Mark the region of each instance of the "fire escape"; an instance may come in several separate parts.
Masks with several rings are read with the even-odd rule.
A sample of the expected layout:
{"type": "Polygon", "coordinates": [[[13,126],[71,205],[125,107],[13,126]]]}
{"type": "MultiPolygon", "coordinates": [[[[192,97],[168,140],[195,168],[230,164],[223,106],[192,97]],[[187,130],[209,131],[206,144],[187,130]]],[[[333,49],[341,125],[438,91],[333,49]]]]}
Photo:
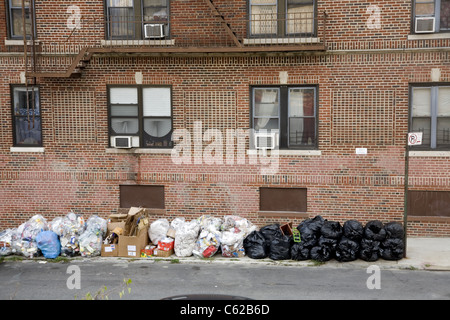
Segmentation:
{"type": "MultiPolygon", "coordinates": [[[[24,54],[25,73],[28,85],[35,86],[37,78],[74,78],[81,77],[83,70],[88,64],[93,55],[110,54],[148,54],[167,55],[176,54],[180,55],[205,54],[256,54],[297,52],[310,51],[326,51],[326,13],[303,19],[294,16],[289,19],[270,16],[266,14],[256,18],[248,18],[244,21],[239,21],[241,33],[233,30],[237,22],[230,23],[212,0],[204,0],[205,5],[209,8],[209,15],[203,19],[215,20],[217,28],[221,29],[224,35],[220,40],[212,40],[208,39],[203,43],[182,43],[175,45],[169,44],[164,40],[137,40],[133,39],[107,40],[85,43],[85,39],[95,37],[92,33],[83,33],[82,28],[75,27],[61,42],[77,37],[81,41],[77,53],[72,53],[73,60],[63,70],[53,71],[45,70],[40,63],[41,56],[54,54],[48,50],[52,46],[46,46],[43,50],[42,43],[37,43],[33,7],[29,8],[30,21],[26,22],[26,16],[25,0],[22,0],[22,17],[24,26],[31,23],[30,28],[24,27],[24,54]],[[315,33],[310,31],[306,36],[301,35],[296,37],[278,37],[276,24],[288,26],[300,25],[295,21],[299,21],[303,24],[302,28],[316,29],[315,33]],[[245,33],[251,33],[250,29],[255,30],[263,36],[245,38],[245,33]],[[315,35],[319,33],[320,28],[320,38],[315,35]]],[[[112,21],[105,16],[100,20],[81,16],[81,21],[95,27],[89,31],[103,29],[106,33],[110,28],[119,26],[142,25],[143,20],[122,22],[112,21]]],[[[174,41],[178,41],[175,35],[174,41]]]]}

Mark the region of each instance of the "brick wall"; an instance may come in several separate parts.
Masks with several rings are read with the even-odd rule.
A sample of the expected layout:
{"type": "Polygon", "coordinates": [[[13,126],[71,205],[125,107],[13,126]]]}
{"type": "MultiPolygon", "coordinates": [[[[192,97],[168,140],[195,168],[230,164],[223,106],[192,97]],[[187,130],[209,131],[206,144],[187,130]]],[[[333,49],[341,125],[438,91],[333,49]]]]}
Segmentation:
{"type": "MultiPolygon", "coordinates": [[[[115,54],[93,56],[80,79],[39,79],[41,100],[44,153],[9,152],[13,142],[9,83],[21,83],[22,58],[13,54],[0,56],[0,121],[2,125],[0,129],[0,229],[16,226],[38,212],[50,220],[71,210],[88,215],[97,214],[105,217],[119,208],[119,186],[123,184],[165,185],[165,215],[158,213],[154,218],[183,216],[189,219],[204,214],[222,215],[235,214],[243,216],[258,224],[293,221],[295,225],[306,217],[318,215],[343,222],[348,219],[393,221],[403,221],[404,187],[404,137],[408,128],[409,82],[431,82],[431,68],[441,68],[441,82],[449,82],[450,72],[448,50],[413,50],[405,52],[388,49],[448,46],[448,40],[407,40],[410,27],[410,0],[380,5],[382,29],[378,30],[366,29],[367,7],[378,2],[336,1],[319,1],[318,12],[325,10],[329,13],[327,35],[328,52],[269,55],[195,55],[132,56],[115,54]],[[278,173],[272,176],[260,175],[260,166],[250,163],[247,156],[245,164],[221,165],[194,164],[174,165],[170,154],[116,153],[108,147],[107,84],[136,84],[136,72],[142,72],[144,85],[171,85],[174,129],[186,128],[192,132],[195,121],[201,120],[205,129],[248,129],[250,121],[250,85],[281,85],[280,72],[287,72],[287,85],[318,85],[319,155],[281,155],[278,173]],[[308,196],[307,213],[259,213],[259,187],[307,187],[308,196]],[[368,155],[356,155],[355,148],[367,147],[368,155]]],[[[45,57],[43,67],[47,70],[64,70],[72,61],[79,40],[96,45],[104,36],[104,29],[81,29],[91,37],[76,35],[67,46],[62,40],[66,34],[67,6],[77,4],[88,17],[103,18],[102,1],[36,1],[39,35],[43,48],[61,48],[61,54],[45,57]]],[[[186,44],[210,37],[227,38],[223,30],[208,20],[210,8],[201,1],[172,1],[173,38],[186,44]],[[176,30],[177,17],[185,17],[191,14],[204,18],[201,24],[184,25],[185,19],[178,22],[183,28],[176,30]]],[[[444,173],[449,172],[450,157],[411,157],[409,182],[413,190],[450,190],[450,180],[444,173]]],[[[411,219],[407,231],[414,236],[450,236],[450,224],[447,220],[411,219]]],[[[245,25],[241,23],[246,11],[246,1],[214,1],[238,34],[245,34],[245,25]]]]}

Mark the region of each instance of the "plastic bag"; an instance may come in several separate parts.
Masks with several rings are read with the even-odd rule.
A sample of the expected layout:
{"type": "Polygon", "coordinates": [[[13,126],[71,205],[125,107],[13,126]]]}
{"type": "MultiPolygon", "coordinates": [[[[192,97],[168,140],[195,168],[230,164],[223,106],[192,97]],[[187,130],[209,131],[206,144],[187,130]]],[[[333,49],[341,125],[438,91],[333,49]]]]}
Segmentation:
{"type": "Polygon", "coordinates": [[[301,240],[305,246],[313,246],[317,244],[318,239],[320,236],[320,230],[325,220],[319,215],[311,219],[306,219],[300,223],[297,227],[300,233],[301,240]]]}
{"type": "Polygon", "coordinates": [[[379,259],[380,242],[378,241],[362,238],[360,244],[359,258],[366,261],[375,261],[379,259]]]}
{"type": "Polygon", "coordinates": [[[403,239],[404,237],[404,230],[402,224],[401,224],[397,222],[389,222],[384,225],[384,227],[386,231],[386,239],[394,238],[397,239],[403,239]]]}
{"type": "Polygon", "coordinates": [[[106,235],[107,229],[107,220],[104,219],[96,215],[92,215],[87,221],[86,224],[86,228],[84,232],[80,235],[79,239],[79,251],[82,256],[97,256],[101,254],[101,249],[103,241],[103,237],[106,235]]]}
{"type": "Polygon", "coordinates": [[[219,229],[223,230],[220,237],[221,239],[221,248],[222,256],[227,257],[241,257],[245,255],[245,250],[243,244],[245,238],[252,232],[257,229],[254,225],[246,219],[238,216],[225,216],[222,224],[219,229]]]}
{"type": "Polygon", "coordinates": [[[63,233],[63,227],[62,223],[63,221],[63,217],[56,217],[50,222],[48,228],[49,230],[54,232],[55,233],[59,236],[61,236],[63,233]]]}
{"type": "Polygon", "coordinates": [[[13,249],[12,244],[13,238],[15,231],[15,229],[7,229],[0,232],[0,256],[5,256],[13,253],[13,249]]]}
{"type": "Polygon", "coordinates": [[[85,230],[86,226],[85,221],[82,215],[77,214],[70,212],[63,218],[62,225],[62,235],[60,236],[61,248],[61,255],[73,257],[79,253],[79,238],[85,230]]]}
{"type": "Polygon", "coordinates": [[[320,230],[322,236],[326,238],[333,239],[339,239],[342,235],[343,232],[341,224],[339,222],[331,221],[324,221],[324,222],[320,230]]]}
{"type": "Polygon", "coordinates": [[[343,237],[342,237],[338,244],[336,248],[335,257],[336,255],[336,260],[343,262],[344,261],[352,261],[357,259],[359,251],[359,244],[356,242],[347,238],[343,237]]]}
{"type": "Polygon", "coordinates": [[[404,243],[402,239],[392,238],[391,239],[387,239],[383,242],[381,243],[380,250],[380,255],[383,259],[390,260],[399,260],[403,258],[404,252],[404,243]]]}
{"type": "Polygon", "coordinates": [[[158,219],[151,223],[149,228],[148,231],[149,237],[151,241],[154,245],[157,245],[160,240],[166,237],[167,233],[169,229],[170,225],[167,219],[158,219]]]}
{"type": "Polygon", "coordinates": [[[244,243],[243,243],[246,255],[251,258],[254,259],[262,259],[267,257],[268,255],[268,248],[266,244],[266,240],[263,234],[259,231],[254,230],[256,231],[251,232],[244,240],[244,243]]]}
{"type": "Polygon", "coordinates": [[[37,248],[41,251],[44,257],[49,259],[53,259],[59,256],[61,251],[61,246],[58,235],[54,232],[49,230],[47,231],[43,231],[39,233],[36,237],[37,248]]]}
{"type": "Polygon", "coordinates": [[[331,249],[332,253],[334,253],[336,249],[337,244],[339,240],[338,239],[334,239],[323,237],[325,236],[320,236],[319,240],[318,241],[318,245],[321,246],[327,246],[331,249]]]}
{"type": "Polygon", "coordinates": [[[196,242],[193,251],[192,250],[193,255],[199,258],[208,258],[214,255],[218,251],[220,244],[220,238],[219,233],[210,232],[207,230],[202,230],[199,235],[199,237],[196,242]]]}
{"type": "Polygon", "coordinates": [[[303,242],[295,242],[291,247],[291,259],[294,260],[300,261],[301,260],[306,260],[310,259],[310,247],[304,245],[303,242]]]}
{"type": "Polygon", "coordinates": [[[362,237],[363,237],[364,229],[363,225],[358,221],[356,220],[348,220],[344,222],[343,227],[343,236],[344,236],[349,239],[357,242],[361,241],[362,237]]]}
{"type": "Polygon", "coordinates": [[[266,240],[268,244],[269,246],[270,244],[274,238],[279,238],[283,236],[283,234],[280,228],[280,225],[278,224],[270,224],[272,225],[267,225],[261,228],[260,231],[266,240]]]}
{"type": "Polygon", "coordinates": [[[200,228],[199,222],[196,219],[191,221],[180,224],[176,231],[174,246],[174,251],[176,256],[183,257],[191,256],[199,234],[200,228]]]}
{"type": "Polygon", "coordinates": [[[270,243],[269,252],[269,253],[268,257],[273,260],[285,260],[290,259],[291,237],[284,235],[283,235],[279,237],[274,237],[270,243]]]}
{"type": "Polygon", "coordinates": [[[383,241],[386,237],[386,231],[382,222],[377,220],[368,221],[364,228],[364,237],[367,239],[378,241],[383,241]]]}
{"type": "Polygon", "coordinates": [[[332,252],[331,248],[327,245],[318,245],[320,246],[315,246],[311,248],[311,252],[310,253],[311,259],[323,262],[331,260],[332,256],[332,252]]]}
{"type": "Polygon", "coordinates": [[[41,231],[45,231],[48,230],[48,226],[47,222],[43,216],[38,214],[36,215],[35,215],[26,222],[23,228],[22,235],[22,239],[25,239],[34,241],[36,237],[41,231]]]}

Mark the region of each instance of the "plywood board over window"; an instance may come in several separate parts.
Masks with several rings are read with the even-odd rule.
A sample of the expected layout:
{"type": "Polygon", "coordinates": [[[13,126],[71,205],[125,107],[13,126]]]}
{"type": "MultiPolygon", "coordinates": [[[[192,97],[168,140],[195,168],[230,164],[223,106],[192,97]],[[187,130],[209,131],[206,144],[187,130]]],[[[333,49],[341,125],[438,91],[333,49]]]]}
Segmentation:
{"type": "Polygon", "coordinates": [[[164,186],[142,185],[120,185],[120,208],[140,207],[147,208],[164,209],[165,207],[164,186]]]}
{"type": "Polygon", "coordinates": [[[408,192],[408,215],[411,216],[436,217],[450,217],[450,191],[424,191],[412,190],[408,192]]]}
{"type": "Polygon", "coordinates": [[[260,211],[279,211],[302,212],[307,212],[307,188],[279,188],[261,187],[260,190],[260,211]]]}

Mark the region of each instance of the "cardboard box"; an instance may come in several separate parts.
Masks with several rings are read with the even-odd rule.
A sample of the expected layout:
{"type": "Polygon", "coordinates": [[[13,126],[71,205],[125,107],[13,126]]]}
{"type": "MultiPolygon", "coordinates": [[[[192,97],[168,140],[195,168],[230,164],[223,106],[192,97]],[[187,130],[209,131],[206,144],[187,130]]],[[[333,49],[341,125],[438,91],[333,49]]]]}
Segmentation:
{"type": "Polygon", "coordinates": [[[121,257],[129,257],[136,258],[140,257],[141,250],[145,248],[145,246],[149,244],[148,230],[144,228],[138,231],[138,236],[131,236],[119,235],[119,251],[118,255],[121,257]]]}
{"type": "Polygon", "coordinates": [[[168,251],[164,250],[156,249],[153,252],[153,256],[162,257],[168,257],[172,255],[173,253],[174,255],[174,249],[172,249],[168,251]]]}
{"type": "Polygon", "coordinates": [[[280,228],[284,236],[285,235],[289,236],[293,235],[292,228],[292,222],[289,222],[289,223],[282,225],[280,228]]]}
{"type": "Polygon", "coordinates": [[[102,244],[101,252],[101,256],[104,257],[117,257],[118,255],[119,250],[118,249],[118,244],[102,244]]]}

